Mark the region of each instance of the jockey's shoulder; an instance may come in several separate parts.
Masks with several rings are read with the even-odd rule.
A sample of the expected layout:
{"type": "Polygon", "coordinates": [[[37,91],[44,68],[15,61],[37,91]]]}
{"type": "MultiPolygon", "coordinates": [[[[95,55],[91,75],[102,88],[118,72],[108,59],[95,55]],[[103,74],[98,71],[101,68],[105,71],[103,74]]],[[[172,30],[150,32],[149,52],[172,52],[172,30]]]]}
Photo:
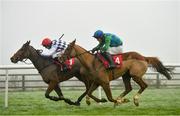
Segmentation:
{"type": "Polygon", "coordinates": [[[110,33],[106,33],[105,36],[106,38],[115,39],[120,39],[117,35],[110,33]]]}
{"type": "Polygon", "coordinates": [[[113,36],[115,34],[109,33],[104,33],[106,37],[107,36],[113,36]]]}
{"type": "Polygon", "coordinates": [[[61,46],[67,46],[67,43],[64,41],[60,39],[56,40],[53,40],[52,45],[52,46],[56,47],[61,46]]]}
{"type": "Polygon", "coordinates": [[[58,41],[56,40],[52,40],[52,45],[56,45],[58,41]]]}
{"type": "Polygon", "coordinates": [[[106,39],[110,39],[115,37],[115,35],[110,33],[106,33],[104,34],[106,39]]]}
{"type": "Polygon", "coordinates": [[[53,44],[57,44],[63,42],[61,39],[54,39],[56,40],[52,40],[53,44]]]}

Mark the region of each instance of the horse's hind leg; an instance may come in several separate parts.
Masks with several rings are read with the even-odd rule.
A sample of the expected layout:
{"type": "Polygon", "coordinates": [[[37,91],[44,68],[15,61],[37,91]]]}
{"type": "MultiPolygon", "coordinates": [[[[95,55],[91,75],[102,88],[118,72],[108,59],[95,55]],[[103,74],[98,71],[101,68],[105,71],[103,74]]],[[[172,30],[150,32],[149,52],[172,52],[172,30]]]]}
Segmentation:
{"type": "Polygon", "coordinates": [[[134,104],[137,106],[139,106],[139,97],[142,92],[146,89],[148,85],[142,80],[142,77],[133,76],[133,80],[140,86],[140,89],[139,90],[133,98],[134,100],[134,104]]]}
{"type": "Polygon", "coordinates": [[[122,77],[123,82],[125,87],[125,91],[124,91],[119,95],[121,96],[118,96],[117,100],[121,100],[123,104],[124,103],[129,102],[129,100],[124,98],[123,100],[124,95],[125,96],[132,90],[131,81],[130,83],[131,78],[131,74],[130,76],[129,71],[125,73],[122,77]]]}

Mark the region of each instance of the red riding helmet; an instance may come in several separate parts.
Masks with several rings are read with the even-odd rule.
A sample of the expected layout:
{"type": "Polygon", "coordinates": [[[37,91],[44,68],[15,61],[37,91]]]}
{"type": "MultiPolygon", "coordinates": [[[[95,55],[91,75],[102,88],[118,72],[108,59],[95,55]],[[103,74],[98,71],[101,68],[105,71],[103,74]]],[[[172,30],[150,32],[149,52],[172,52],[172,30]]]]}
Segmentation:
{"type": "Polygon", "coordinates": [[[50,38],[44,38],[42,42],[43,47],[44,46],[47,46],[51,45],[52,41],[51,42],[50,38]]]}

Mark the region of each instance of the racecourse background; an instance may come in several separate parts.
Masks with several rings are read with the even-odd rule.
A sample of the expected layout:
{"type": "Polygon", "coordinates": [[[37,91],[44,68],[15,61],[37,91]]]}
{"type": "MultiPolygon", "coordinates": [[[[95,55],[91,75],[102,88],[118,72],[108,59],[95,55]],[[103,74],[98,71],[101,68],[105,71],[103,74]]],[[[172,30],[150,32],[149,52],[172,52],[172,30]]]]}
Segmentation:
{"type": "MultiPolygon", "coordinates": [[[[180,0],[0,0],[0,66],[12,65],[16,67],[16,65],[12,64],[9,59],[27,40],[31,40],[31,45],[37,48],[41,48],[40,44],[43,37],[52,37],[54,40],[64,33],[66,35],[62,38],[69,42],[76,38],[78,44],[87,49],[91,49],[98,43],[95,39],[91,37],[95,30],[100,29],[106,32],[111,32],[120,36],[124,42],[124,51],[136,51],[146,56],[157,56],[165,64],[180,64],[180,7],[180,0]]],[[[130,103],[118,106],[117,108],[113,108],[113,104],[109,102],[100,106],[93,101],[91,106],[87,106],[83,100],[80,107],[70,106],[62,102],[54,102],[44,97],[44,87],[42,91],[32,91],[29,86],[29,85],[33,86],[34,85],[29,81],[38,81],[32,79],[39,79],[41,84],[46,87],[47,85],[43,83],[40,76],[26,75],[23,81],[23,76],[15,75],[20,72],[25,73],[27,72],[21,70],[15,71],[9,71],[9,73],[13,72],[13,75],[9,74],[6,74],[7,70],[0,70],[0,115],[10,114],[25,115],[34,114],[38,115],[57,114],[67,115],[80,114],[84,115],[89,114],[93,115],[96,114],[117,115],[126,114],[145,115],[149,114],[154,115],[164,114],[179,115],[180,104],[179,79],[179,75],[176,75],[174,79],[169,81],[160,75],[160,89],[153,89],[157,86],[151,87],[152,84],[156,84],[156,75],[152,78],[147,75],[144,78],[150,86],[145,90],[140,99],[140,106],[135,108],[132,98],[138,88],[133,83],[133,91],[127,96],[131,101],[130,103]],[[9,99],[9,108],[5,107],[6,102],[9,99]],[[7,98],[8,89],[4,90],[9,87],[10,90],[9,95],[7,98]],[[30,89],[31,91],[26,91],[30,89]]],[[[76,91],[73,89],[68,90],[62,87],[63,95],[75,101],[84,90],[84,88],[76,91]]],[[[118,84],[117,90],[112,89],[113,96],[116,97],[123,91],[122,85],[123,87],[122,81],[117,80],[118,84]]],[[[62,82],[62,85],[71,84],[70,81],[62,82]]],[[[93,93],[98,97],[99,92],[93,93]]],[[[102,92],[102,97],[105,97],[104,92],[102,92]]],[[[28,73],[33,74],[28,69],[28,73]]],[[[33,84],[36,86],[40,83],[33,84]]]]}
{"type": "Polygon", "coordinates": [[[173,63],[175,64],[180,62],[180,25],[179,21],[180,17],[180,0],[108,0],[51,0],[53,1],[45,0],[0,0],[0,65],[12,64],[9,59],[12,54],[24,43],[28,40],[32,40],[31,45],[37,48],[41,48],[40,45],[42,38],[48,36],[54,39],[58,38],[63,32],[65,35],[63,39],[69,42],[76,38],[78,44],[87,49],[92,49],[97,43],[97,41],[91,37],[95,30],[100,29],[104,30],[106,32],[110,32],[114,33],[118,35],[123,39],[124,43],[124,51],[136,51],[144,55],[149,56],[156,56],[160,58],[164,63],[173,63]]]}

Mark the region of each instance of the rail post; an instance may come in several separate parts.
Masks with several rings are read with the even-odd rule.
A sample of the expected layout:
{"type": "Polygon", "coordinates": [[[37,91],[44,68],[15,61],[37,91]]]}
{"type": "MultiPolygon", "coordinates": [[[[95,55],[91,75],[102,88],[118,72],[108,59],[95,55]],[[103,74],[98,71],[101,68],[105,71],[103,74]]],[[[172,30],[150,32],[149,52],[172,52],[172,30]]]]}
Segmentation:
{"type": "Polygon", "coordinates": [[[25,91],[25,75],[22,75],[22,90],[25,91]]]}
{"type": "MultiPolygon", "coordinates": [[[[98,87],[99,99],[102,99],[102,90],[101,86],[98,87]]],[[[99,104],[101,104],[100,102],[99,104]]]]}
{"type": "Polygon", "coordinates": [[[157,76],[156,83],[156,88],[160,88],[160,74],[158,72],[157,74],[156,78],[157,76]]]}
{"type": "Polygon", "coordinates": [[[9,77],[8,73],[8,69],[6,69],[6,76],[5,80],[6,78],[5,83],[5,108],[9,107],[8,106],[8,75],[9,77]]]}

